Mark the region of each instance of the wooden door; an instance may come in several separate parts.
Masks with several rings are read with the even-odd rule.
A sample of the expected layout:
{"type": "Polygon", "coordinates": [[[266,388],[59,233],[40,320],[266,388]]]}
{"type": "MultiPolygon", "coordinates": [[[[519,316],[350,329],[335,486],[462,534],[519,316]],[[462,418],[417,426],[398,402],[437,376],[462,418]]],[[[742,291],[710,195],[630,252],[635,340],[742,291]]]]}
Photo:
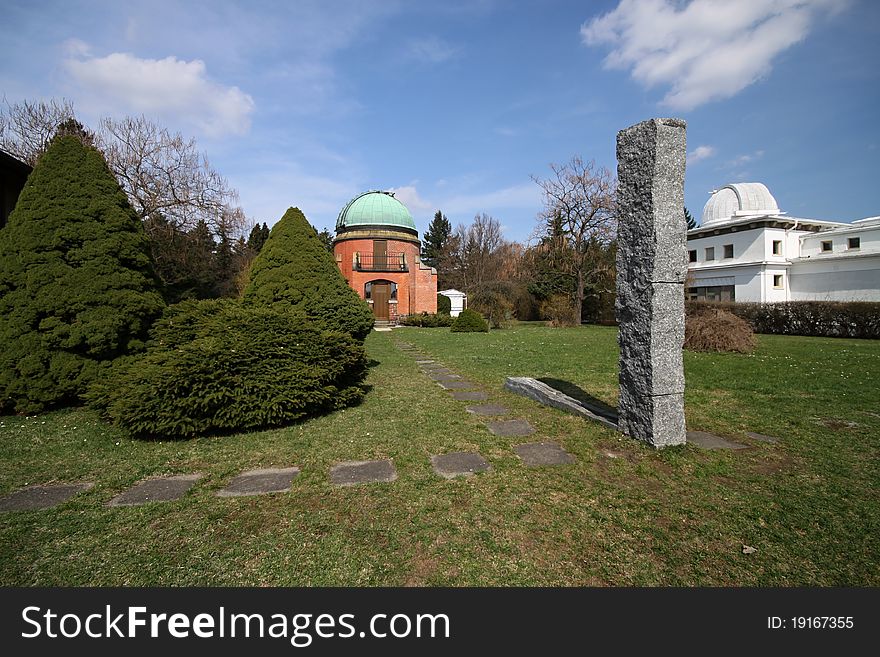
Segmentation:
{"type": "Polygon", "coordinates": [[[384,270],[387,265],[387,240],[373,240],[373,263],[375,270],[384,270]]]}
{"type": "Polygon", "coordinates": [[[376,319],[383,320],[389,320],[389,314],[390,283],[372,283],[372,289],[373,311],[376,319]]]}

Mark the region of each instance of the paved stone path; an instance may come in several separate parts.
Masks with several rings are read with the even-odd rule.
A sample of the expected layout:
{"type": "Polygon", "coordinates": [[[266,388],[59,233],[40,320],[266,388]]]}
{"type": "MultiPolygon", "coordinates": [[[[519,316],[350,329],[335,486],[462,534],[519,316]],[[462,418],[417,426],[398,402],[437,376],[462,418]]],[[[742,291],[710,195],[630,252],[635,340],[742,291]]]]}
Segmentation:
{"type": "Polygon", "coordinates": [[[435,472],[442,477],[450,479],[459,476],[471,476],[478,472],[482,472],[491,469],[491,465],[478,453],[474,452],[454,452],[441,455],[431,456],[431,460],[432,466],[435,472]]]}
{"type": "Polygon", "coordinates": [[[747,445],[728,440],[722,437],[703,431],[688,431],[686,435],[687,442],[695,445],[704,449],[712,450],[725,449],[730,450],[747,449],[747,445]]]}
{"type": "MultiPolygon", "coordinates": [[[[183,496],[202,478],[202,474],[195,473],[163,477],[152,477],[139,482],[107,502],[108,507],[120,507],[175,500],[183,496]]],[[[0,512],[41,510],[62,504],[78,494],[93,487],[92,482],[29,486],[0,497],[0,512]]],[[[216,492],[217,497],[231,497],[286,492],[290,490],[293,479],[301,473],[299,467],[260,469],[245,471],[236,476],[222,489],[216,492]]],[[[450,369],[423,354],[413,346],[397,343],[398,348],[414,356],[422,371],[450,393],[454,400],[488,402],[489,395],[472,382],[464,380],[450,369]]],[[[348,486],[377,482],[390,482],[397,479],[397,473],[392,460],[339,462],[330,467],[329,480],[334,486],[348,486]]],[[[536,433],[529,421],[514,418],[502,419],[510,413],[505,406],[493,402],[466,406],[467,413],[487,418],[486,427],[494,436],[521,437],[536,433]]],[[[453,452],[429,457],[436,475],[449,479],[492,470],[491,464],[478,452],[453,452]]],[[[550,466],[572,464],[577,459],[555,442],[534,442],[514,445],[512,449],[527,467],[550,466]]],[[[687,442],[704,449],[747,449],[747,445],[702,431],[687,432],[687,442]]],[[[777,443],[779,438],[747,431],[746,437],[759,442],[777,443]]]]}
{"type": "Polygon", "coordinates": [[[109,501],[107,505],[112,507],[121,506],[135,506],[155,502],[162,502],[176,500],[183,496],[203,475],[199,474],[187,474],[164,477],[157,477],[143,480],[109,501]]]}
{"type": "Polygon", "coordinates": [[[558,444],[550,442],[541,442],[539,443],[527,443],[514,446],[514,450],[527,467],[535,467],[549,465],[561,465],[575,463],[574,457],[563,449],[558,444]]]}
{"type": "Polygon", "coordinates": [[[394,481],[397,477],[396,470],[391,460],[379,460],[375,461],[353,461],[337,463],[330,468],[330,482],[338,486],[348,486],[365,483],[394,481]]]}
{"type": "Polygon", "coordinates": [[[246,496],[289,491],[293,480],[301,471],[297,466],[283,469],[260,469],[243,472],[234,478],[224,489],[217,491],[216,495],[220,497],[246,496]]]}
{"type": "Polygon", "coordinates": [[[0,511],[37,510],[49,508],[65,502],[77,494],[93,487],[94,483],[86,482],[77,483],[30,486],[11,493],[0,499],[0,511]]]}

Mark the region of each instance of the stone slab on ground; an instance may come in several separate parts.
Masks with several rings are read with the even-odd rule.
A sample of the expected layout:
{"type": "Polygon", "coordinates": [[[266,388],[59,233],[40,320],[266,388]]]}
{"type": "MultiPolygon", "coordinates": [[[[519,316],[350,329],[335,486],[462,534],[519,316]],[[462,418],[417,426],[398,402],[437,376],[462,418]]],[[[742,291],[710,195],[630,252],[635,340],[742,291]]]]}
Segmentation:
{"type": "Polygon", "coordinates": [[[533,434],[536,430],[528,421],[519,419],[513,419],[511,420],[503,420],[491,421],[487,423],[487,427],[493,434],[501,436],[524,436],[533,434]]]}
{"type": "Polygon", "coordinates": [[[484,401],[488,399],[488,394],[481,391],[469,391],[457,390],[452,392],[453,399],[460,401],[484,401]]]}
{"type": "Polygon", "coordinates": [[[132,506],[155,502],[173,501],[182,497],[203,475],[199,474],[174,475],[173,476],[152,478],[141,481],[108,502],[106,506],[132,506]]]}
{"type": "Polygon", "coordinates": [[[442,373],[429,373],[428,377],[437,382],[448,381],[452,381],[456,380],[461,379],[461,375],[442,373]]]}
{"type": "Polygon", "coordinates": [[[533,467],[548,465],[561,465],[575,463],[575,458],[556,443],[548,442],[540,442],[538,443],[527,443],[514,446],[514,450],[526,466],[533,467]]]}
{"type": "Polygon", "coordinates": [[[499,404],[483,404],[481,405],[476,405],[467,407],[467,411],[476,415],[487,416],[497,416],[509,414],[509,410],[505,407],[499,404]]]}
{"type": "Polygon", "coordinates": [[[217,496],[224,497],[244,496],[283,492],[289,491],[293,480],[300,472],[299,467],[259,469],[242,472],[234,478],[224,489],[217,491],[217,496]]]}
{"type": "Polygon", "coordinates": [[[590,420],[598,422],[612,429],[617,430],[617,417],[607,412],[598,406],[591,405],[583,401],[577,400],[542,382],[530,377],[507,377],[505,383],[506,389],[534,400],[542,404],[551,406],[580,416],[590,420]]]}
{"type": "Polygon", "coordinates": [[[474,383],[464,380],[440,380],[436,382],[445,389],[450,390],[472,389],[478,387],[474,383]]]}
{"type": "Polygon", "coordinates": [[[746,436],[752,439],[760,442],[764,442],[772,444],[775,444],[779,442],[779,438],[770,436],[763,434],[752,432],[746,432],[746,436]]]}
{"type": "Polygon", "coordinates": [[[722,437],[703,431],[688,431],[686,435],[687,442],[703,449],[713,450],[722,449],[738,450],[739,449],[747,449],[747,445],[728,440],[722,437]]]}
{"type": "Polygon", "coordinates": [[[94,484],[90,482],[82,482],[80,483],[37,485],[24,488],[13,492],[0,499],[0,511],[39,510],[53,507],[66,501],[79,493],[92,488],[94,484]]]}
{"type": "Polygon", "coordinates": [[[377,460],[373,461],[357,461],[341,462],[332,466],[330,470],[330,480],[332,484],[339,486],[349,486],[364,483],[394,481],[397,477],[396,470],[391,460],[377,460]]]}
{"type": "Polygon", "coordinates": [[[469,476],[479,472],[485,471],[491,468],[490,464],[478,453],[474,452],[456,452],[447,454],[431,456],[432,467],[437,474],[445,478],[450,479],[459,476],[469,476]]]}
{"type": "Polygon", "coordinates": [[[418,358],[414,361],[418,364],[422,365],[433,364],[435,361],[431,359],[418,358]]]}

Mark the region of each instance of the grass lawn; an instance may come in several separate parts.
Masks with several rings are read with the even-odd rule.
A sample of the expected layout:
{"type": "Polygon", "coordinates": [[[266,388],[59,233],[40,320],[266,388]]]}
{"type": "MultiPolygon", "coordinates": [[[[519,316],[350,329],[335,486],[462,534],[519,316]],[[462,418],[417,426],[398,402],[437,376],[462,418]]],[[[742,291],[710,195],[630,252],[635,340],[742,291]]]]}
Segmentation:
{"type": "Polygon", "coordinates": [[[31,417],[0,416],[0,495],[37,482],[93,481],[94,488],[51,510],[0,513],[0,582],[4,585],[577,585],[880,586],[880,393],[880,342],[759,335],[759,348],[753,356],[685,354],[687,426],[750,443],[750,449],[734,452],[705,451],[689,446],[655,451],[607,429],[503,391],[506,375],[550,377],[568,382],[609,403],[617,402],[616,329],[601,327],[559,329],[522,325],[485,334],[454,334],[445,329],[403,329],[370,335],[366,344],[375,364],[368,379],[373,388],[362,405],[296,426],[250,434],[171,442],[134,442],[81,408],[31,417]],[[491,399],[538,428],[528,439],[498,437],[418,370],[413,358],[393,346],[400,339],[411,342],[486,389],[491,399]],[[200,472],[206,476],[180,501],[136,507],[106,508],[107,500],[147,475],[200,472]],[[303,470],[288,494],[220,499],[213,494],[243,469],[295,466],[303,470]],[[336,489],[328,483],[328,468],[336,461],[393,458],[398,481],[336,489]],[[430,455],[463,450],[478,451],[492,463],[492,470],[467,479],[443,480],[431,471],[430,455]],[[526,469],[510,447],[533,440],[556,440],[578,459],[574,465],[526,469]],[[748,441],[746,430],[779,437],[776,445],[748,441]],[[743,544],[758,550],[744,555],[743,544]]]}

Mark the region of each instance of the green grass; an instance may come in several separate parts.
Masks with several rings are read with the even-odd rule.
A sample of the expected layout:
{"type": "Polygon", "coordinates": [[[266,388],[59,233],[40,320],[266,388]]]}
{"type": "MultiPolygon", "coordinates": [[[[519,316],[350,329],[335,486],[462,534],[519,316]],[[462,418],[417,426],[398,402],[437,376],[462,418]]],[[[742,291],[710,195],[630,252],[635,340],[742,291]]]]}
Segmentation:
{"type": "Polygon", "coordinates": [[[880,448],[880,342],[762,336],[754,356],[685,354],[688,426],[747,442],[746,430],[780,437],[778,445],[751,443],[751,449],[735,452],[704,451],[688,446],[657,452],[605,428],[503,391],[506,375],[552,377],[570,382],[608,403],[616,402],[616,330],[609,328],[550,329],[533,324],[482,334],[454,334],[445,329],[401,329],[368,337],[372,390],[360,406],[283,430],[174,442],[134,442],[81,408],[32,417],[0,417],[0,494],[34,483],[88,480],[96,487],[51,510],[0,513],[0,582],[4,585],[551,585],[880,585],[880,503],[877,496],[880,448]],[[534,439],[557,441],[578,458],[574,466],[524,468],[510,447],[524,439],[496,437],[416,368],[414,360],[393,345],[402,339],[413,343],[487,389],[491,398],[538,428],[534,439]],[[205,476],[187,496],[173,503],[110,509],[105,502],[146,475],[204,472],[205,476]],[[213,493],[243,469],[293,465],[303,468],[289,494],[219,499],[213,493]],[[392,458],[399,474],[396,482],[341,488],[330,486],[327,471],[335,461],[392,458]],[[467,479],[443,480],[431,472],[429,455],[460,450],[478,450],[492,463],[492,470],[467,479]],[[742,555],[743,544],[758,548],[754,554],[742,555]]]}

